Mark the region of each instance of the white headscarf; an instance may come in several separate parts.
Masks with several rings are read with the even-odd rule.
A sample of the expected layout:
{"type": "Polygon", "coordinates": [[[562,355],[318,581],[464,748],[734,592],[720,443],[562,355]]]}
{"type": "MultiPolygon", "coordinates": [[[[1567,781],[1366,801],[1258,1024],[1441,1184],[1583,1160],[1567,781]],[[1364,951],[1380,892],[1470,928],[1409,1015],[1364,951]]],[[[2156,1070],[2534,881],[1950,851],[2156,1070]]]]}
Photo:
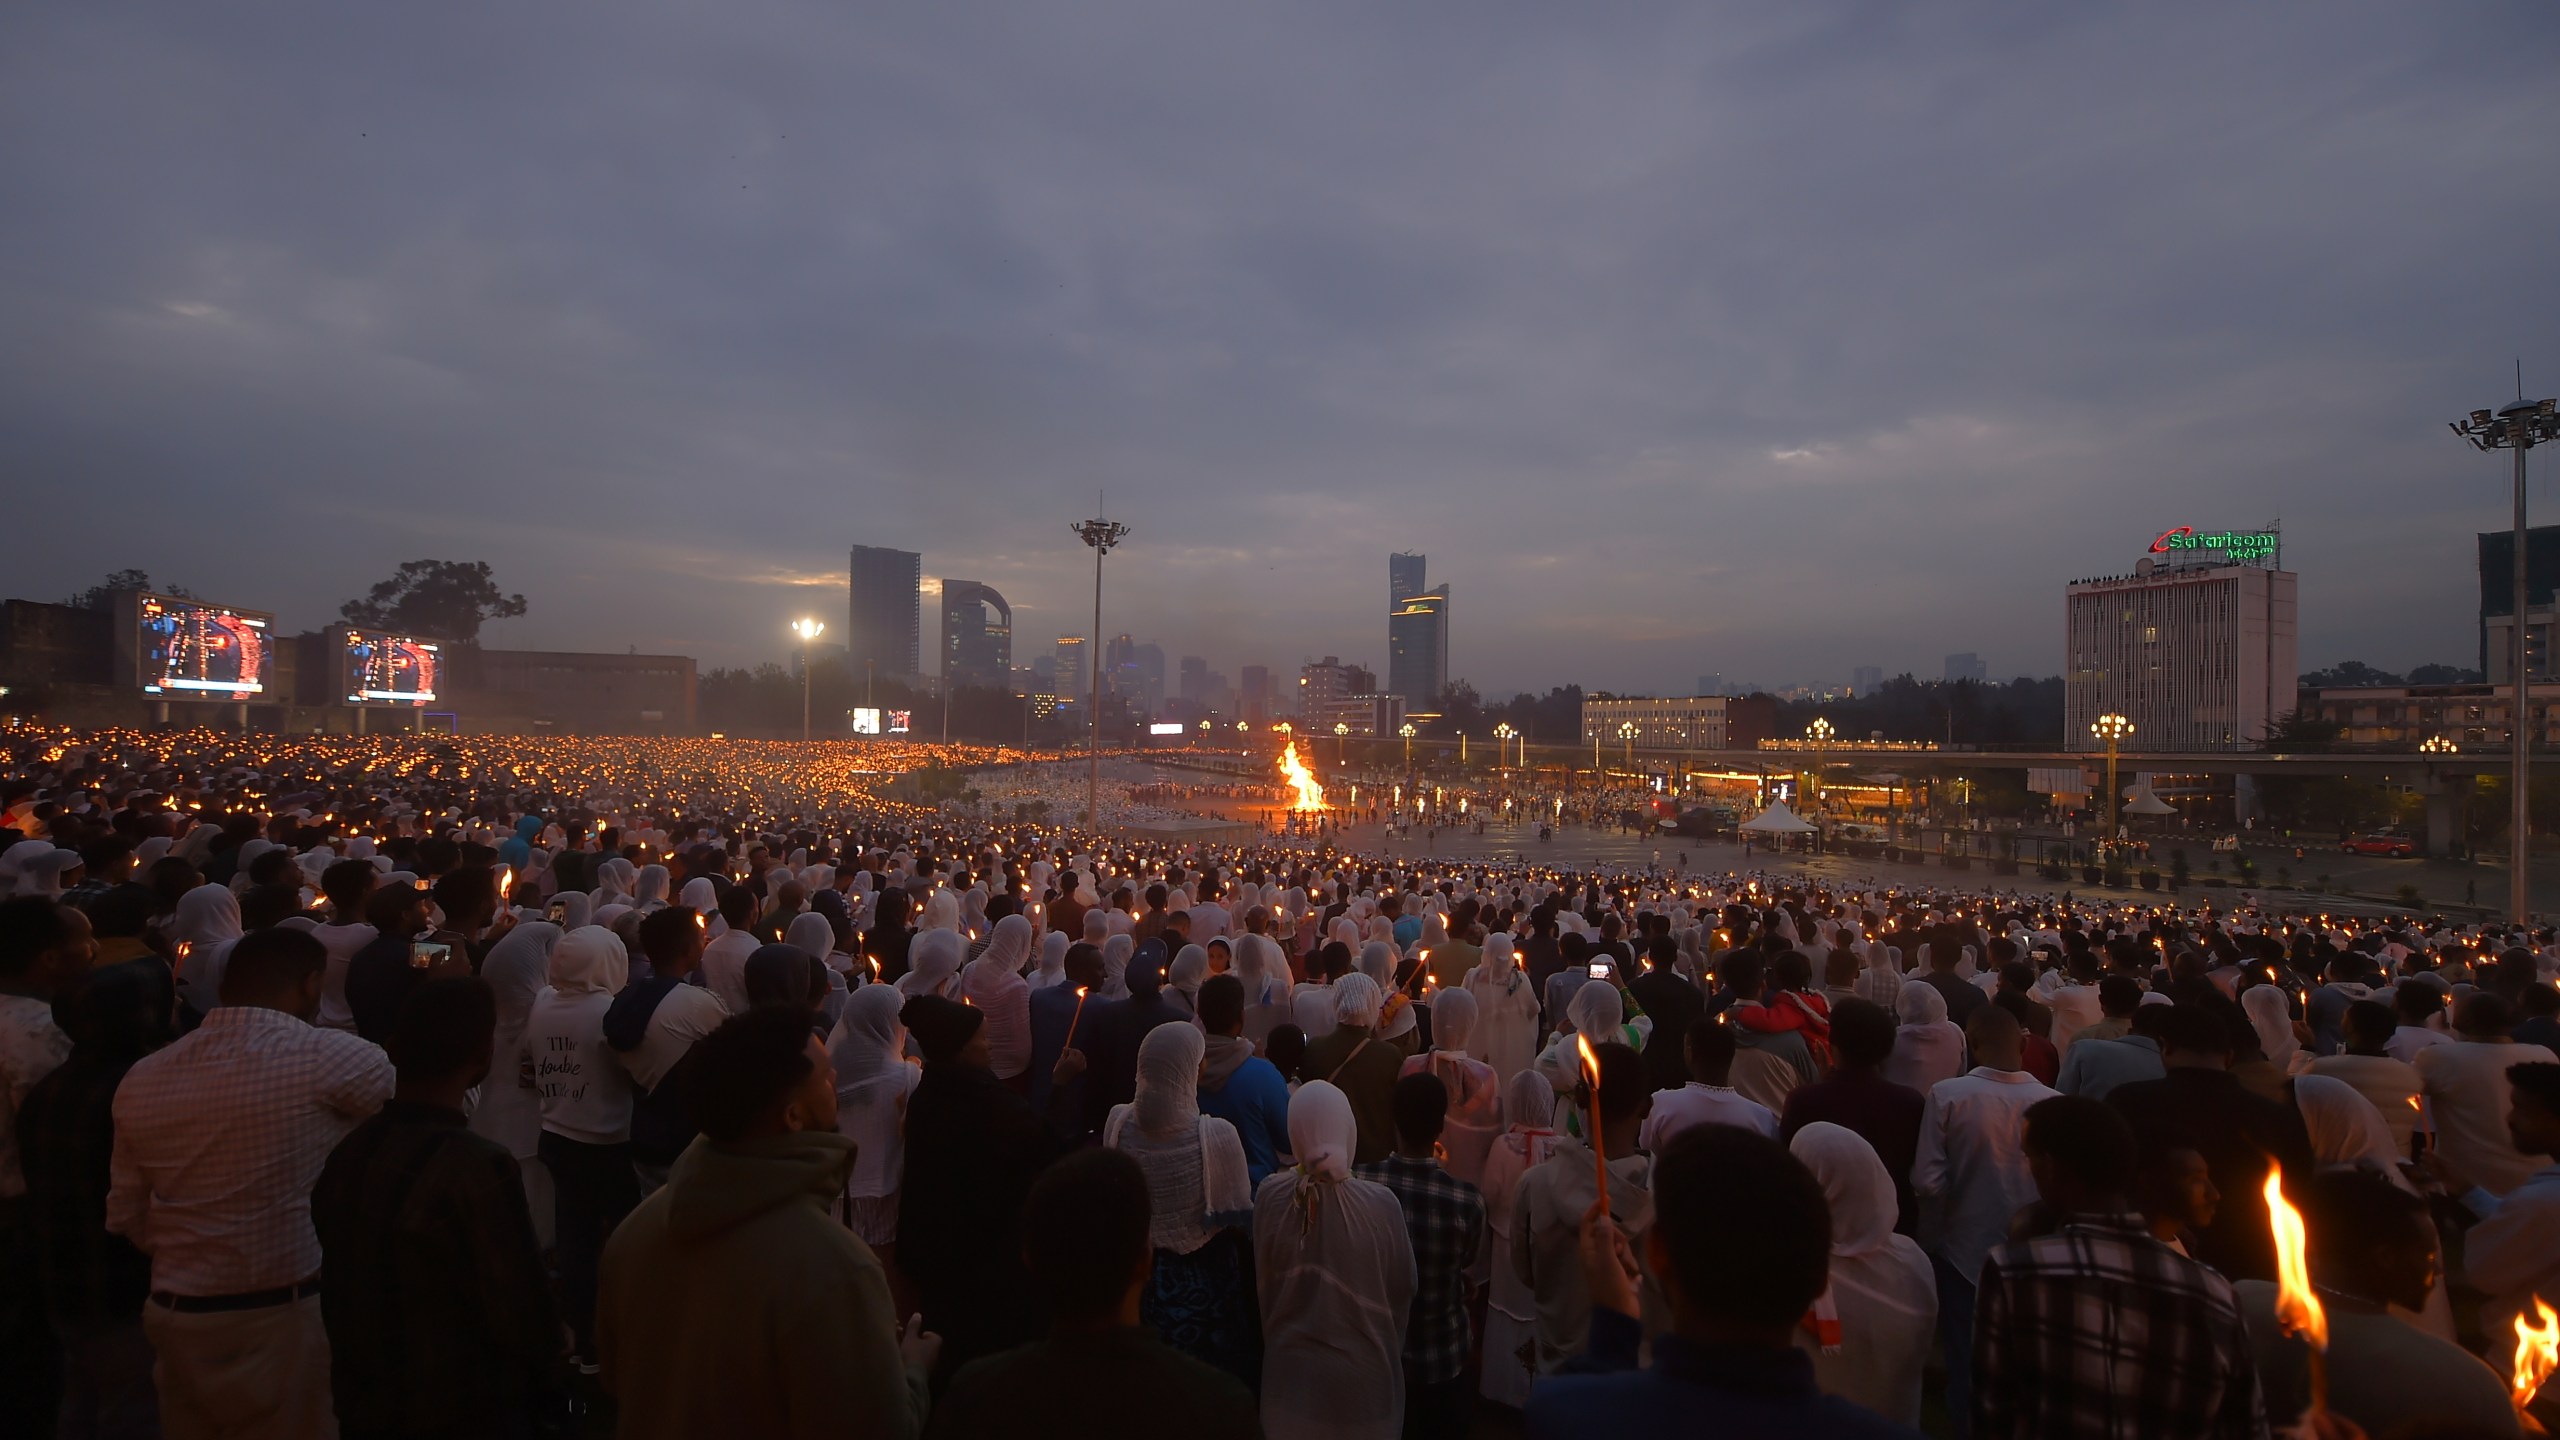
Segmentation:
{"type": "Polygon", "coordinates": [[[687,881],[679,893],[678,903],[705,918],[710,925],[723,924],[718,912],[718,891],[712,880],[706,876],[698,876],[687,881]]]}
{"type": "Polygon", "coordinates": [[[562,996],[590,993],[617,994],[628,981],[628,958],[622,940],[609,929],[591,924],[561,936],[550,952],[547,968],[549,987],[562,996]]]}
{"type": "Polygon", "coordinates": [[[1331,1183],[1349,1179],[1357,1144],[1357,1123],[1346,1095],[1326,1080],[1304,1083],[1289,1102],[1288,1130],[1299,1173],[1318,1182],[1331,1183]]]}
{"type": "Polygon", "coordinates": [[[671,881],[670,873],[666,865],[654,863],[638,868],[633,894],[633,907],[645,912],[665,907],[671,881]]]}
{"type": "Polygon", "coordinates": [[[1894,1047],[1882,1067],[1885,1079],[1925,1093],[1938,1082],[1964,1073],[1964,1040],[1962,1031],[1950,1021],[1944,995],[1923,980],[1910,980],[1903,983],[1896,1006],[1902,1022],[1897,1029],[1894,1047]]]}
{"type": "Polygon", "coordinates": [[[1847,1397],[1887,1415],[1916,1419],[1922,1359],[1936,1324],[1936,1290],[1929,1260],[1914,1241],[1895,1233],[1899,1208],[1892,1179],[1868,1142],[1852,1131],[1830,1122],[1813,1122],[1798,1132],[1789,1147],[1822,1184],[1830,1214],[1832,1239],[1828,1281],[1810,1316],[1822,1362],[1840,1362],[1843,1374],[1834,1381],[1857,1387],[1847,1397]]]}
{"type": "Polygon", "coordinates": [[[1479,1012],[1476,998],[1464,988],[1452,987],[1435,991],[1430,1005],[1433,1022],[1433,1047],[1438,1051],[1464,1053],[1479,1012]]]}
{"type": "Polygon", "coordinates": [[[1199,988],[1207,976],[1208,960],[1205,948],[1197,944],[1186,944],[1174,958],[1167,970],[1164,988],[1183,1008],[1196,1015],[1199,988]]]}
{"type": "Polygon", "coordinates": [[[1625,1043],[1623,1000],[1615,984],[1605,979],[1589,979],[1575,991],[1566,1008],[1573,1033],[1590,1038],[1595,1045],[1610,1041],[1625,1043]]]}
{"type": "Polygon", "coordinates": [[[1353,973],[1333,983],[1334,1015],[1338,1025],[1358,1027],[1375,1026],[1384,998],[1379,986],[1365,974],[1353,973]]]}
{"type": "Polygon", "coordinates": [[[2291,1072],[2300,1047],[2293,1028],[2287,994],[2279,985],[2262,984],[2241,993],[2241,1004],[2267,1059],[2282,1072],[2291,1072]]]}
{"type": "Polygon", "coordinates": [[[1149,1030],[1139,1045],[1133,1117],[1141,1133],[1155,1140],[1172,1139],[1189,1132],[1198,1121],[1197,1087],[1205,1049],[1205,1037],[1196,1026],[1169,1023],[1149,1030]]]}
{"type": "Polygon", "coordinates": [[[1052,930],[1042,937],[1037,963],[1037,970],[1029,982],[1034,990],[1047,989],[1066,983],[1067,978],[1063,969],[1064,960],[1071,943],[1070,938],[1065,932],[1052,930]]]}
{"type": "Polygon", "coordinates": [[[189,1006],[201,1014],[218,1007],[220,986],[230,950],[243,933],[238,897],[225,886],[206,884],[189,890],[179,898],[169,933],[172,940],[186,944],[188,952],[179,964],[177,978],[189,1006]]]}
{"type": "Polygon", "coordinates": [[[1098,998],[1108,1000],[1129,999],[1126,974],[1134,949],[1134,938],[1128,934],[1110,935],[1101,942],[1100,948],[1104,967],[1104,982],[1098,998]]]}
{"type": "Polygon", "coordinates": [[[910,947],[908,972],[897,980],[896,987],[901,993],[911,996],[932,993],[952,998],[956,989],[956,977],[966,955],[966,943],[956,930],[935,929],[916,932],[910,947]]]}
{"type": "Polygon", "coordinates": [[[784,932],[784,942],[834,969],[832,958],[835,954],[833,928],[825,915],[810,910],[794,917],[784,932]]]}
{"type": "Polygon", "coordinates": [[[893,1066],[903,1063],[906,1033],[899,1019],[906,997],[893,986],[865,985],[853,991],[827,1044],[840,1093],[880,1076],[893,1066]]]}

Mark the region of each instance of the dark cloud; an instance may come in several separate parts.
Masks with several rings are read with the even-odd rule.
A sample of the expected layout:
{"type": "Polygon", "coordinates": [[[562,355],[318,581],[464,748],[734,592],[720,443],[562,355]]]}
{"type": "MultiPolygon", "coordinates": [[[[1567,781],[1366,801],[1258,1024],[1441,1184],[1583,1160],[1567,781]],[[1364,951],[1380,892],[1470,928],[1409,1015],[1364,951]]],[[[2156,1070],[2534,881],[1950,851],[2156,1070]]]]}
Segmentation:
{"type": "Polygon", "coordinates": [[[2511,355],[2560,390],[2541,280],[2560,203],[2541,175],[2560,111],[2545,7],[1482,6],[1428,11],[1304,5],[844,6],[741,3],[709,7],[21,6],[0,32],[0,460],[20,535],[12,588],[50,597],[128,563],[305,624],[413,555],[488,557],[534,611],[491,632],[509,643],[683,649],[716,664],[779,655],[792,613],[838,614],[846,544],[895,543],[1010,595],[1026,642],[1082,627],[1090,564],[1067,530],[1102,486],[1136,533],[1115,561],[1107,623],[1232,668],[1329,652],[1383,664],[1384,554],[1420,548],[1455,589],[1454,668],[1491,690],[1563,682],[1668,689],[1708,669],[1784,682],[1978,649],[2002,672],[2058,668],[2062,582],[2126,564],[2163,525],[2283,523],[2303,583],[2305,664],[2356,655],[2391,666],[2472,654],[2471,532],[2505,523],[2505,470],[2454,445],[2442,420],[2505,393],[2511,355]]]}

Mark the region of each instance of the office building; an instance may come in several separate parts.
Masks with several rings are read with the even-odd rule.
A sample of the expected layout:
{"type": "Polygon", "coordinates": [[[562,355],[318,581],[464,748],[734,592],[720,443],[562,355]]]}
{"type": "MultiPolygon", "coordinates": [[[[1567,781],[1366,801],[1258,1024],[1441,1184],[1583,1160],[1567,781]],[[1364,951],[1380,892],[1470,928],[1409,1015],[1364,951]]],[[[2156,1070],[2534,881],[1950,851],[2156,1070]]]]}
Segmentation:
{"type": "Polygon", "coordinates": [[[1267,726],[1274,717],[1276,704],[1269,667],[1262,665],[1248,665],[1241,668],[1237,708],[1239,719],[1257,727],[1267,726]]]}
{"type": "Polygon", "coordinates": [[[1403,699],[1407,712],[1417,716],[1437,715],[1448,680],[1449,586],[1424,589],[1426,556],[1399,552],[1390,556],[1389,667],[1387,691],[1403,699]]]}
{"type": "Polygon", "coordinates": [[[1299,679],[1296,727],[1303,732],[1329,734],[1337,721],[1351,723],[1355,729],[1375,723],[1375,697],[1379,692],[1375,672],[1328,655],[1321,661],[1302,665],[1299,679]]]}
{"type": "Polygon", "coordinates": [[[1775,703],[1770,697],[1625,697],[1596,692],[1586,695],[1582,704],[1582,743],[1623,752],[1630,737],[1636,751],[1693,751],[1749,748],[1774,735],[1775,703]],[[1621,735],[1621,725],[1635,726],[1633,737],[1621,735]]]}
{"type": "Polygon", "coordinates": [[[1987,666],[1980,656],[1972,651],[1946,655],[1944,663],[1944,680],[1949,683],[1965,681],[1980,682],[1987,680],[1987,666]]]}
{"type": "Polygon", "coordinates": [[[1862,696],[1874,694],[1882,688],[1883,680],[1882,666],[1854,666],[1850,688],[1852,696],[1862,696]]]}
{"type": "Polygon", "coordinates": [[[2082,752],[2104,748],[2089,728],[2100,714],[2121,713],[2135,725],[2128,747],[2145,752],[2246,750],[2260,746],[2272,721],[2297,708],[2297,590],[2295,574],[2277,568],[2278,548],[2272,530],[2196,537],[2250,543],[2205,547],[2182,545],[2163,550],[2167,535],[2128,574],[2079,580],[2067,587],[2064,748],[2082,752]]]}
{"type": "Polygon", "coordinates": [[[945,579],[942,583],[942,678],[946,687],[960,686],[1011,689],[1010,606],[994,588],[973,580],[945,579]]]}
{"type": "MultiPolygon", "coordinates": [[[[2477,552],[2481,593],[2479,616],[2480,671],[2492,685],[2513,682],[2513,531],[2504,530],[2477,535],[2477,552]]],[[[2560,526],[2537,526],[2527,530],[2527,679],[2552,679],[2553,673],[2549,640],[2555,608],[2555,587],[2560,587],[2560,526]]]]}
{"type": "Polygon", "coordinates": [[[849,620],[844,639],[851,668],[859,674],[868,666],[875,676],[906,677],[920,674],[920,554],[883,547],[855,546],[850,549],[850,587],[849,620]]]}

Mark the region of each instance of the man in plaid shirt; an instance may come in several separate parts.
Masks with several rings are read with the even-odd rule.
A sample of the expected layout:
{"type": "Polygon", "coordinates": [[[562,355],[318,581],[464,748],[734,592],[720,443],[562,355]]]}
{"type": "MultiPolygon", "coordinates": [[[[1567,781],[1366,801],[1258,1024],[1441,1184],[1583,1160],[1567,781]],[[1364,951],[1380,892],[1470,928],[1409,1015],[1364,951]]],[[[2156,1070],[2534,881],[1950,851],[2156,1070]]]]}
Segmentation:
{"type": "Polygon", "coordinates": [[[1397,1149],[1387,1159],[1357,1168],[1358,1177],[1384,1185],[1398,1196],[1409,1234],[1417,1275],[1404,1352],[1407,1440],[1459,1439],[1470,1432],[1474,1387],[1467,1374],[1471,1345],[1465,1273],[1482,1251],[1486,1233],[1484,1203],[1478,1188],[1443,1171],[1433,1154],[1445,1123],[1448,1100],[1445,1084],[1428,1070],[1402,1077],[1392,1091],[1391,1106],[1398,1137],[1397,1149]]]}
{"type": "Polygon", "coordinates": [[[2043,1201],[2066,1220],[2057,1233],[2001,1245],[1987,1257],[1980,1275],[1974,1334],[1972,1440],[2240,1440],[2268,1435],[2268,1421],[2242,1313],[2230,1284],[2214,1271],[2155,1240],[2128,1199],[2135,1167],[2135,1142],[2129,1124],[2107,1104],[2084,1097],[2058,1097],[2039,1102],[2026,1112],[2025,1151],[2043,1201]]]}

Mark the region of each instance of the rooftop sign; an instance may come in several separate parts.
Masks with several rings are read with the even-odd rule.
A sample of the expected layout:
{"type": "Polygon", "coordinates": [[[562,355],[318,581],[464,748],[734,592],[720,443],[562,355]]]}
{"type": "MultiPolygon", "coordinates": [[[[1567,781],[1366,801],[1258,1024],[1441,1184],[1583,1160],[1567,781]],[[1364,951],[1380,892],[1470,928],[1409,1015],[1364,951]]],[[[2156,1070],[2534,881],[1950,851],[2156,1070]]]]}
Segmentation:
{"type": "Polygon", "coordinates": [[[2280,530],[2274,525],[2261,530],[2201,531],[2197,527],[2181,525],[2162,531],[2149,547],[2149,553],[2173,564],[2212,563],[2250,564],[2273,567],[2279,564],[2281,547],[2280,530]]]}

